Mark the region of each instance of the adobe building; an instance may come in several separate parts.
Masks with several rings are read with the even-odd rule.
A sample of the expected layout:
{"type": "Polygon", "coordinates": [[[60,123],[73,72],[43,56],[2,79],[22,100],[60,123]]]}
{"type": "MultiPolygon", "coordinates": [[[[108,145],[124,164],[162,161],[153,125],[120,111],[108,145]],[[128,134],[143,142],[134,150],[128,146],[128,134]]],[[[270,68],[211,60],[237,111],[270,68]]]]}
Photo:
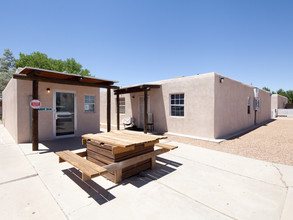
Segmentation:
{"type": "MultiPolygon", "coordinates": [[[[167,132],[171,134],[187,136],[208,139],[215,139],[224,138],[230,135],[248,128],[256,124],[268,121],[271,117],[271,97],[269,92],[245,84],[213,72],[211,73],[171,79],[128,87],[119,89],[112,92],[111,105],[116,107],[112,108],[111,113],[111,118],[116,118],[117,108],[116,99],[113,95],[119,96],[119,123],[122,124],[122,119],[133,116],[135,125],[139,128],[144,128],[145,112],[152,117],[154,131],[159,132],[167,132]],[[144,104],[144,97],[147,97],[146,108],[144,104]],[[257,93],[255,98],[254,90],[257,93]]],[[[101,106],[100,112],[102,124],[106,123],[106,108],[101,106]]],[[[106,92],[101,90],[101,103],[106,102],[106,92]]],[[[112,125],[116,125],[114,119],[112,125]]]]}
{"type": "Polygon", "coordinates": [[[271,97],[271,104],[272,116],[273,118],[277,116],[278,116],[278,109],[285,109],[286,106],[288,102],[288,98],[284,96],[277,94],[272,94],[271,97]]]}
{"type": "Polygon", "coordinates": [[[38,96],[37,98],[41,103],[40,109],[36,110],[38,117],[38,141],[47,140],[64,137],[80,136],[86,133],[96,133],[100,131],[100,88],[106,88],[108,89],[119,88],[112,85],[116,82],[107,80],[59,72],[29,67],[25,67],[15,74],[6,87],[2,94],[3,102],[3,123],[14,139],[17,143],[32,142],[33,134],[32,128],[33,124],[33,109],[29,106],[34,94],[34,83],[38,84],[36,90],[38,96]]]}
{"type": "Polygon", "coordinates": [[[288,102],[288,98],[284,96],[277,94],[272,94],[271,97],[271,107],[272,111],[274,109],[284,109],[286,105],[288,102]]]}

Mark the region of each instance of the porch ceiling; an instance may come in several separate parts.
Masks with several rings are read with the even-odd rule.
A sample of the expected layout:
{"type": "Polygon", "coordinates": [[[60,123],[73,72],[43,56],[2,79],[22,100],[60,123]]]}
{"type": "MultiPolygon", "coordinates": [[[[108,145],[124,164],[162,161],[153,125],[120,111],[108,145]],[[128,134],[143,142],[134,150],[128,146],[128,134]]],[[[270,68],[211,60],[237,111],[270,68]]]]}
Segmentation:
{"type": "Polygon", "coordinates": [[[137,92],[148,91],[152,88],[159,88],[162,86],[158,84],[140,84],[142,85],[137,85],[129,87],[119,88],[121,89],[114,90],[114,93],[115,95],[124,94],[137,92]]]}
{"type": "Polygon", "coordinates": [[[17,79],[28,80],[34,80],[46,82],[65,84],[93,87],[108,88],[116,89],[120,87],[114,86],[112,85],[118,81],[114,81],[102,79],[91,77],[74,74],[60,72],[49,70],[30,67],[25,67],[17,74],[13,74],[13,78],[17,79]]]}

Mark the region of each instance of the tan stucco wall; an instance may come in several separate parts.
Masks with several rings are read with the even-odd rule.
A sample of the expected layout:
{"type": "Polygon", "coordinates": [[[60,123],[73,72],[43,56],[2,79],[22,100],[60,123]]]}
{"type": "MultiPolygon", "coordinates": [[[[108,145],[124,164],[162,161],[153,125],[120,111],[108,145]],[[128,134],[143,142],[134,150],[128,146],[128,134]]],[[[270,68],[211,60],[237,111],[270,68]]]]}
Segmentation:
{"type": "MultiPolygon", "coordinates": [[[[161,84],[161,89],[153,89],[148,93],[150,101],[150,111],[153,115],[154,119],[155,131],[159,131],[175,133],[206,138],[220,138],[240,131],[254,125],[254,116],[253,101],[254,95],[253,91],[254,87],[242,83],[225,77],[224,82],[220,83],[220,75],[215,73],[210,73],[194,76],[176,78],[152,83],[154,84],[161,84]],[[170,94],[184,93],[185,97],[185,117],[176,117],[170,116],[170,94]],[[247,113],[248,98],[250,95],[250,114],[247,113]]],[[[256,122],[258,123],[266,121],[270,119],[271,115],[270,107],[271,103],[270,93],[259,89],[260,109],[256,115],[256,122]]],[[[143,96],[143,92],[139,93],[134,93],[123,95],[126,99],[126,113],[125,117],[131,116],[135,118],[135,124],[138,125],[139,115],[138,110],[139,96],[143,96]]],[[[116,125],[116,103],[112,93],[112,125],[116,125]]],[[[106,105],[101,110],[101,122],[106,123],[106,105]]],[[[106,104],[106,90],[101,93],[101,102],[106,104]]]]}
{"type": "Polygon", "coordinates": [[[17,92],[17,80],[13,79],[11,79],[2,93],[2,97],[3,103],[2,108],[3,106],[3,116],[2,120],[4,125],[14,139],[15,140],[17,140],[18,136],[17,129],[17,99],[18,101],[17,92]]]}
{"type": "Polygon", "coordinates": [[[257,120],[257,123],[261,123],[267,121],[271,119],[271,108],[270,110],[271,102],[271,94],[267,91],[259,89],[260,105],[260,111],[258,111],[256,116],[257,120]]]}
{"type": "MultiPolygon", "coordinates": [[[[213,138],[214,115],[213,113],[214,105],[214,73],[207,74],[189,77],[182,77],[164,81],[154,82],[156,84],[161,84],[161,89],[152,89],[148,94],[150,101],[150,111],[153,115],[154,121],[154,126],[156,131],[160,131],[176,133],[195,136],[213,138]],[[185,93],[185,117],[178,117],[170,116],[170,94],[185,93]]],[[[138,125],[139,117],[139,96],[143,96],[143,92],[139,93],[132,93],[123,95],[126,99],[126,115],[120,115],[121,120],[125,117],[135,117],[135,124],[138,125]]],[[[111,117],[112,125],[116,125],[116,103],[112,92],[111,101],[112,105],[111,112],[111,117]]],[[[101,122],[106,124],[106,106],[101,105],[101,122]]],[[[106,103],[106,91],[101,91],[101,103],[106,103]]]]}
{"type": "Polygon", "coordinates": [[[155,117],[155,128],[159,130],[188,135],[202,137],[213,138],[214,134],[214,113],[213,115],[214,107],[214,77],[214,73],[210,73],[191,77],[183,77],[163,82],[161,89],[152,89],[153,95],[150,92],[151,102],[151,109],[155,117]],[[175,117],[170,115],[170,94],[184,93],[184,117],[175,117]]]}
{"type": "Polygon", "coordinates": [[[271,97],[271,109],[284,109],[284,103],[288,103],[288,98],[280,95],[278,94],[272,94],[271,97]]]}
{"type": "MultiPolygon", "coordinates": [[[[215,74],[215,128],[215,132],[214,137],[218,138],[237,132],[254,125],[254,117],[253,100],[254,96],[253,87],[231,79],[224,77],[224,82],[220,84],[220,75],[215,74]],[[250,97],[250,113],[249,115],[247,109],[248,103],[248,97],[250,97]]],[[[259,123],[270,119],[270,93],[259,89],[260,107],[260,111],[257,112],[256,118],[257,123],[259,123]]]]}
{"type": "MultiPolygon", "coordinates": [[[[39,82],[39,99],[42,103],[42,107],[51,107],[53,111],[39,111],[39,141],[54,139],[53,116],[54,112],[53,105],[53,96],[55,90],[67,92],[75,92],[76,98],[76,128],[75,135],[79,136],[86,133],[95,133],[100,131],[100,123],[99,114],[100,112],[99,89],[97,88],[78,86],[64,85],[60,84],[39,82]],[[84,112],[84,95],[91,95],[95,96],[95,113],[88,113],[84,112]],[[49,95],[45,89],[50,88],[51,92],[49,95]]],[[[5,121],[13,124],[14,130],[16,130],[17,135],[13,136],[18,143],[29,142],[31,137],[29,96],[32,96],[32,81],[17,80],[17,86],[14,86],[12,94],[13,93],[17,94],[15,99],[11,100],[10,104],[5,107],[6,111],[11,111],[15,109],[14,113],[15,117],[14,119],[9,118],[5,121]]]]}

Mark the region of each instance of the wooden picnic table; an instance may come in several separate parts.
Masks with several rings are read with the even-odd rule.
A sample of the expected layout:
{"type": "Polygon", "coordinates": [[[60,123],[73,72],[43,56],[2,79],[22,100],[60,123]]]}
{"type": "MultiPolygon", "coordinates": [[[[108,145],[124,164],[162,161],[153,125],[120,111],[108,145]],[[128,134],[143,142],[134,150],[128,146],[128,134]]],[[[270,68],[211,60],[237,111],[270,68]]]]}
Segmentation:
{"type": "Polygon", "coordinates": [[[152,145],[159,142],[160,139],[165,139],[168,137],[164,136],[160,136],[147,134],[136,132],[121,130],[117,130],[115,131],[111,131],[106,133],[88,134],[83,135],[82,138],[88,140],[92,140],[107,144],[112,145],[115,147],[120,147],[124,148],[131,147],[143,144],[146,145],[152,145]]]}
{"type": "Polygon", "coordinates": [[[153,169],[155,165],[156,156],[174,149],[178,147],[163,143],[159,143],[160,139],[165,139],[168,137],[140,133],[131,131],[120,130],[118,131],[111,131],[106,133],[88,134],[82,135],[83,140],[83,144],[86,144],[86,152],[78,155],[72,155],[75,154],[69,151],[58,152],[56,153],[59,157],[59,162],[67,161],[83,172],[83,180],[85,181],[91,178],[101,175],[114,182],[117,183],[124,179],[134,175],[144,170],[152,168],[153,169]],[[81,157],[82,156],[86,156],[86,160],[81,157]],[[159,149],[155,150],[156,145],[159,149]]]}

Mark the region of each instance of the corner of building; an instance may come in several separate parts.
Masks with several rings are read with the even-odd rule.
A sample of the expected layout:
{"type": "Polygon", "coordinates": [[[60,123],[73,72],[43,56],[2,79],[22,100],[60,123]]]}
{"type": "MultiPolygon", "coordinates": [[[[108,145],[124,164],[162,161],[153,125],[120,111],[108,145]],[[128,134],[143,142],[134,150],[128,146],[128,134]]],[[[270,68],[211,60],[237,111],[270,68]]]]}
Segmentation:
{"type": "Polygon", "coordinates": [[[17,103],[18,99],[17,94],[17,88],[18,80],[12,78],[10,80],[5,88],[2,93],[3,107],[3,124],[7,130],[11,135],[16,142],[18,141],[17,122],[18,119],[17,114],[17,103]]]}

